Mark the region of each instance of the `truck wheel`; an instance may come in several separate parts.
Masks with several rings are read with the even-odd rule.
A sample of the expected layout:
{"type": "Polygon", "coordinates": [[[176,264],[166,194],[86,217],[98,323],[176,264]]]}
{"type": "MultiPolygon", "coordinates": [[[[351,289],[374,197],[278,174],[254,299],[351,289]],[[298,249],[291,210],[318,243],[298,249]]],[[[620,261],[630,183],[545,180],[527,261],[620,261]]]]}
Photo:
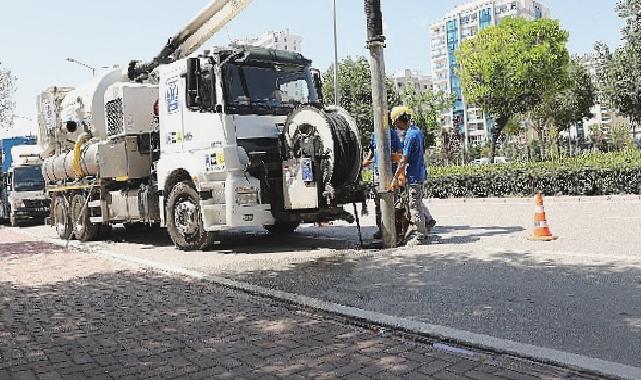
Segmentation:
{"type": "Polygon", "coordinates": [[[86,199],[84,195],[77,194],[72,198],[71,205],[71,217],[73,228],[73,234],[76,239],[83,242],[91,241],[97,238],[99,231],[99,226],[92,224],[90,220],[90,213],[87,207],[85,207],[86,199]]]}
{"type": "Polygon", "coordinates": [[[64,196],[59,196],[54,199],[52,209],[53,224],[56,230],[57,235],[60,239],[67,240],[71,237],[72,233],[72,225],[69,210],[68,202],[64,196]]]}
{"type": "Polygon", "coordinates": [[[300,222],[283,222],[281,223],[276,223],[275,225],[267,226],[263,226],[270,234],[274,235],[291,234],[300,226],[300,222]]]}
{"type": "Polygon", "coordinates": [[[200,196],[191,183],[185,182],[179,182],[172,190],[169,196],[167,206],[168,213],[167,222],[167,226],[168,232],[173,242],[179,249],[187,251],[200,250],[204,250],[212,245],[214,236],[211,232],[205,231],[202,221],[200,203],[200,196]]]}

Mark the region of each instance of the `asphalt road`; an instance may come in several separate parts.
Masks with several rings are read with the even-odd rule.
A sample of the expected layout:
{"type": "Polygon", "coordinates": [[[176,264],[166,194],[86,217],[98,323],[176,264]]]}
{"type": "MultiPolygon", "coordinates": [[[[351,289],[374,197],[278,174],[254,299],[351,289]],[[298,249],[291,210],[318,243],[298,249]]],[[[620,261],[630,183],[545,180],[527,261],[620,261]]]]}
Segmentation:
{"type": "MultiPolygon", "coordinates": [[[[429,206],[439,223],[429,245],[416,248],[385,251],[359,250],[355,227],[350,226],[312,227],[301,228],[296,235],[278,238],[254,231],[222,236],[221,243],[212,252],[184,254],[175,250],[162,232],[154,235],[133,233],[117,234],[112,244],[97,243],[115,252],[229,277],[263,286],[387,314],[583,355],[634,366],[641,367],[641,203],[638,199],[595,199],[562,198],[547,200],[546,209],[553,232],[561,236],[557,242],[537,243],[526,240],[533,218],[533,204],[527,200],[489,201],[432,201],[429,206]]],[[[374,233],[370,217],[365,220],[367,237],[374,233]]],[[[30,229],[39,234],[51,233],[41,227],[30,229]]]]}

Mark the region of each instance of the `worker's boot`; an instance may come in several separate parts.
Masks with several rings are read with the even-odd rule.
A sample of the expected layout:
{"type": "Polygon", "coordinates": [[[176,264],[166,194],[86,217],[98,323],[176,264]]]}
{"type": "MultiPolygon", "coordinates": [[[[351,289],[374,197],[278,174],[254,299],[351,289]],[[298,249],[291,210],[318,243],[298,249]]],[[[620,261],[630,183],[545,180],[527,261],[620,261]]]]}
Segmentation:
{"type": "Polygon", "coordinates": [[[406,239],[405,247],[411,248],[419,245],[423,245],[427,243],[427,239],[424,235],[415,232],[408,236],[407,241],[406,239]]]}
{"type": "Polygon", "coordinates": [[[426,223],[426,227],[428,231],[428,233],[431,233],[433,229],[437,224],[436,220],[435,219],[431,219],[426,223]]]}

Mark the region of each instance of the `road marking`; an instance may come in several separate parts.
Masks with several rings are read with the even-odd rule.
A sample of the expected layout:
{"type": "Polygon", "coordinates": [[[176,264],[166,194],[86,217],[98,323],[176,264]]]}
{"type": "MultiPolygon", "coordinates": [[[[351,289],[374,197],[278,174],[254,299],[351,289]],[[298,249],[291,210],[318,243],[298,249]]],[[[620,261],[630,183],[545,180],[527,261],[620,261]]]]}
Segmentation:
{"type": "MultiPolygon", "coordinates": [[[[368,321],[374,324],[436,338],[443,341],[474,347],[493,352],[511,354],[541,362],[559,365],[588,371],[603,375],[629,379],[641,379],[641,368],[556,350],[494,337],[483,334],[478,334],[445,326],[435,325],[342,305],[318,299],[271,289],[204,273],[178,266],[170,265],[108,251],[98,243],[88,245],[73,241],[68,245],[78,248],[88,249],[94,254],[106,258],[152,269],[164,273],[181,275],[207,281],[217,285],[317,310],[353,319],[368,321]]],[[[44,241],[59,245],[65,245],[65,242],[54,239],[45,239],[44,241]]],[[[29,236],[38,237],[29,232],[29,236]]]]}

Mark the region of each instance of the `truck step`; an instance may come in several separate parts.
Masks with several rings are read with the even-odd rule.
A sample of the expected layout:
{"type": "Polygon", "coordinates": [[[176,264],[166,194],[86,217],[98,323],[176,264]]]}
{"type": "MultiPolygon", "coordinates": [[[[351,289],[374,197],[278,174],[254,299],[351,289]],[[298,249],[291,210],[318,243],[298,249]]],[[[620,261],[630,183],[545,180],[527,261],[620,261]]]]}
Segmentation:
{"type": "Polygon", "coordinates": [[[88,208],[101,208],[101,200],[93,200],[95,201],[90,201],[88,204],[88,208]]]}
{"type": "Polygon", "coordinates": [[[103,222],[103,218],[101,217],[90,217],[90,222],[93,224],[99,224],[103,222]]]}

